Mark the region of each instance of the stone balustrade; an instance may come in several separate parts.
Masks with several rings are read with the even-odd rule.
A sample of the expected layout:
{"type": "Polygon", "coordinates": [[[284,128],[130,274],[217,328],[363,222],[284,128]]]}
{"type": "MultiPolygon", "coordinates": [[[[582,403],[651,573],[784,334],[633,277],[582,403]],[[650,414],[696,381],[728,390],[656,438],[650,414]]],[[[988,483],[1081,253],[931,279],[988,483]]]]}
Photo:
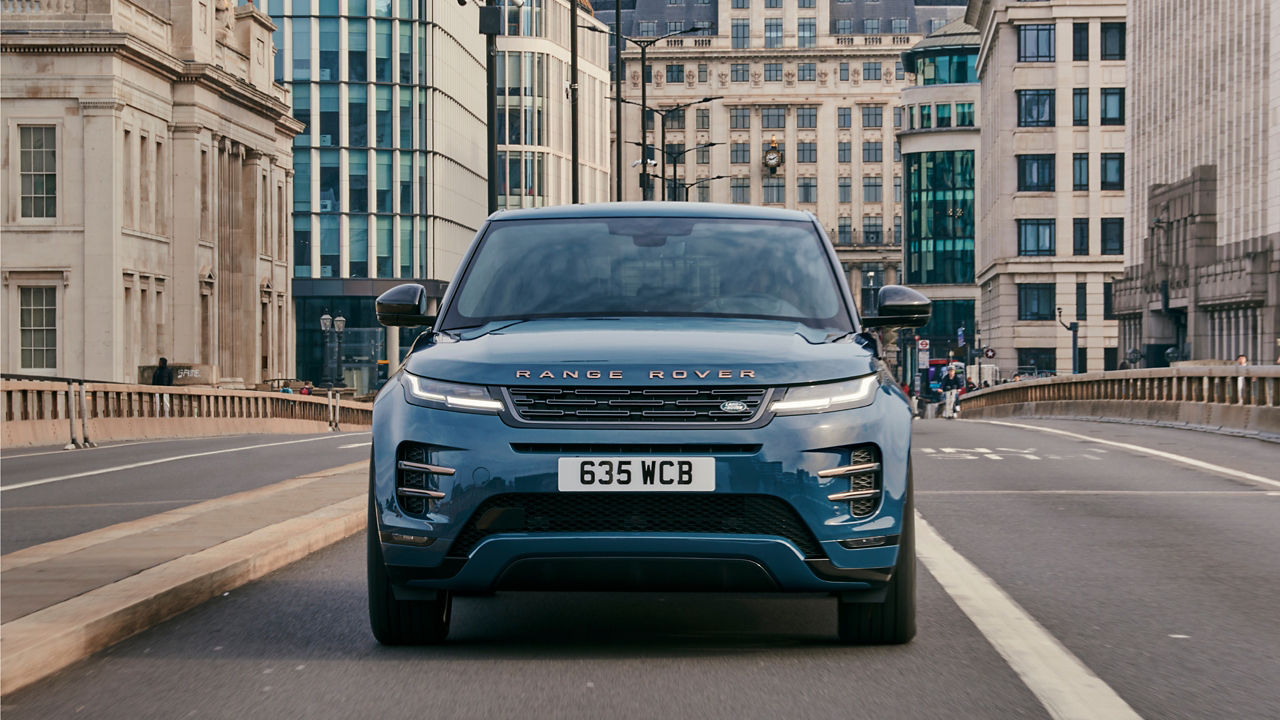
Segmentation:
{"type": "Polygon", "coordinates": [[[0,381],[4,418],[1,442],[5,448],[39,445],[80,446],[94,442],[149,438],[191,437],[257,433],[323,433],[335,424],[342,429],[366,429],[372,425],[372,405],[333,397],[197,387],[167,387],[105,383],[5,379],[0,381]]]}
{"type": "Polygon", "coordinates": [[[968,393],[962,397],[962,413],[967,419],[1018,416],[1077,417],[1124,420],[1216,428],[1280,436],[1280,366],[1215,366],[1130,370],[1067,375],[1009,383],[968,393]]]}

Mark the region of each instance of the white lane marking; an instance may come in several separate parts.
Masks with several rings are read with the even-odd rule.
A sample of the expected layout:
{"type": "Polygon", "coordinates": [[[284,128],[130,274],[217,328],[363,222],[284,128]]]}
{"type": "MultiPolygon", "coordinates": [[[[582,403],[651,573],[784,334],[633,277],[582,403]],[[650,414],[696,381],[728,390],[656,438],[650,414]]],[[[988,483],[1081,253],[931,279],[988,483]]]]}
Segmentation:
{"type": "Polygon", "coordinates": [[[1143,496],[1184,495],[1210,496],[1231,495],[1260,496],[1258,495],[1280,496],[1280,493],[1253,490],[1089,490],[916,490],[914,494],[937,495],[1097,495],[1139,495],[1143,496]]]}
{"type": "Polygon", "coordinates": [[[360,432],[262,444],[187,454],[123,465],[19,483],[0,487],[0,492],[19,489],[73,479],[137,468],[188,459],[254,449],[311,442],[368,434],[368,432],[360,432]]]}
{"type": "Polygon", "coordinates": [[[926,453],[927,454],[934,454],[936,451],[932,448],[922,448],[922,452],[926,453]]]}
{"type": "Polygon", "coordinates": [[[152,444],[193,439],[191,438],[173,438],[169,439],[136,441],[98,445],[93,447],[68,450],[64,449],[43,451],[15,455],[6,453],[0,453],[0,460],[5,460],[65,453],[79,453],[91,450],[101,450],[135,445],[152,444]]]}
{"type": "Polygon", "coordinates": [[[1140,717],[1115,691],[1097,676],[987,576],[951,546],[917,513],[915,517],[917,552],[929,571],[1040,701],[1052,718],[1063,720],[1127,719],[1140,717]]]}
{"type": "Polygon", "coordinates": [[[1167,637],[1175,639],[1189,639],[1190,636],[1182,634],[1171,634],[1167,637]]]}
{"type": "Polygon", "coordinates": [[[367,447],[372,445],[371,441],[369,442],[355,443],[343,445],[339,446],[339,449],[347,449],[361,447],[367,447]]]}
{"type": "Polygon", "coordinates": [[[1157,457],[1234,478],[1280,487],[1280,481],[1175,454],[1131,444],[1096,438],[1055,428],[988,420],[971,420],[967,422],[978,422],[1039,431],[1121,448],[1157,457]]]}
{"type": "Polygon", "coordinates": [[[1002,456],[995,454],[988,453],[984,455],[986,457],[993,460],[1002,460],[1002,456]]]}

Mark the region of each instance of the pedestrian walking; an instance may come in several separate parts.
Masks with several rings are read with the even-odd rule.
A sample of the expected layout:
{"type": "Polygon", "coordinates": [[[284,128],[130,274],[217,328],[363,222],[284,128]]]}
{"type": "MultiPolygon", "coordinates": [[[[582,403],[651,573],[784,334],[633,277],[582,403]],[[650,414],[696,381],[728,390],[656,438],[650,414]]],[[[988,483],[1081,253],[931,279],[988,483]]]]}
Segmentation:
{"type": "MultiPolygon", "coordinates": [[[[160,357],[158,361],[158,365],[152,376],[151,384],[159,386],[172,386],[174,378],[172,369],[168,365],[167,357],[160,357]]],[[[168,393],[155,393],[156,408],[163,411],[161,416],[166,417],[170,416],[170,397],[168,393]]]]}
{"type": "Polygon", "coordinates": [[[299,394],[304,395],[312,395],[312,385],[310,381],[307,381],[300,389],[299,394]]]}
{"type": "Polygon", "coordinates": [[[955,367],[950,365],[947,371],[947,375],[941,380],[940,389],[944,394],[944,399],[943,418],[948,419],[954,419],[956,400],[960,389],[964,387],[963,382],[956,374],[955,367]]]}

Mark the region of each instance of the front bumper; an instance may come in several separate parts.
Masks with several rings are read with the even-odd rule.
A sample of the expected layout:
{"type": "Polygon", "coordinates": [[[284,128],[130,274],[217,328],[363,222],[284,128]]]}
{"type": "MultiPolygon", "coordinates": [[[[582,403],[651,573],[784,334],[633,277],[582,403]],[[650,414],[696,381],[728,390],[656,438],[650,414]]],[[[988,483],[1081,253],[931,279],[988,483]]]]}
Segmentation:
{"type": "Polygon", "coordinates": [[[446,589],[473,592],[508,589],[770,590],[804,592],[847,591],[882,586],[896,563],[906,495],[910,434],[910,411],[899,395],[882,388],[871,405],[848,411],[774,418],[763,427],[684,430],[631,430],[510,427],[497,416],[436,410],[409,404],[395,388],[380,395],[375,407],[371,500],[387,569],[398,588],[446,589]],[[691,454],[716,457],[716,494],[774,496],[793,508],[817,546],[770,534],[629,531],[625,528],[590,532],[497,532],[473,543],[456,543],[480,504],[496,495],[557,493],[557,458],[567,455],[640,455],[644,447],[662,447],[647,454],[668,455],[683,447],[691,454]],[[881,497],[876,511],[864,517],[851,516],[848,502],[831,502],[827,495],[844,490],[840,478],[820,478],[819,472],[847,463],[852,448],[869,444],[877,446],[881,465],[881,497]],[[452,476],[435,475],[436,489],[444,495],[419,516],[406,513],[396,494],[397,449],[405,442],[427,444],[432,465],[454,469],[452,476]],[[881,545],[854,549],[844,546],[865,538],[884,538],[881,545]]]}

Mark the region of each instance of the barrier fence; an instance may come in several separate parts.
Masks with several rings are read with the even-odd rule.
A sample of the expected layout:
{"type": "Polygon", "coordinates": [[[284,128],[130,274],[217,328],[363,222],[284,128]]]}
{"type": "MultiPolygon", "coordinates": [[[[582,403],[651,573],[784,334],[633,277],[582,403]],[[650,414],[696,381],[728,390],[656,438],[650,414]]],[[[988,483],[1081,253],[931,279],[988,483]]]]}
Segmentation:
{"type": "Polygon", "coordinates": [[[1016,415],[1065,415],[1159,421],[1188,425],[1203,425],[1280,434],[1280,366],[1212,366],[1128,370],[1059,376],[1009,383],[968,393],[961,398],[965,417],[990,417],[1016,415]]]}
{"type": "Polygon", "coordinates": [[[329,428],[372,426],[372,406],[327,395],[303,395],[194,387],[156,386],[89,382],[0,379],[4,414],[3,443],[5,447],[60,444],[72,447],[92,445],[94,441],[268,432],[282,433],[321,432],[329,428]]]}

